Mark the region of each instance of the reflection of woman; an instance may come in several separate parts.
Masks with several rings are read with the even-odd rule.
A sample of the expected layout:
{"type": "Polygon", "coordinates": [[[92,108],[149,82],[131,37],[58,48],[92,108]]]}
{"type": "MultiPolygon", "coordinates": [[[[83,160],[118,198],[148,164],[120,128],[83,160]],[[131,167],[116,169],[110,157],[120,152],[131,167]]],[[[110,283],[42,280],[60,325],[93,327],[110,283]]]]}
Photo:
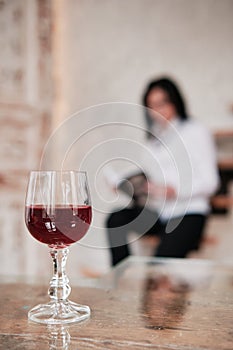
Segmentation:
{"type": "Polygon", "coordinates": [[[144,226],[148,220],[153,224],[145,232],[160,236],[160,243],[156,251],[156,256],[173,257],[185,257],[190,251],[198,248],[203,232],[204,227],[209,210],[209,198],[217,188],[218,180],[215,152],[212,138],[207,130],[197,122],[189,119],[182,96],[177,87],[170,79],[163,78],[152,82],[147,86],[143,99],[144,105],[148,108],[145,115],[148,128],[148,140],[147,145],[149,153],[153,155],[156,162],[149,165],[148,169],[149,181],[146,189],[149,194],[151,208],[144,212],[140,222],[135,225],[134,221],[143,209],[136,205],[131,208],[127,208],[111,214],[107,220],[108,236],[111,249],[113,266],[129,254],[127,242],[128,231],[133,230],[139,233],[145,233],[144,226]]]}
{"type": "Polygon", "coordinates": [[[189,294],[190,289],[188,285],[189,284],[181,283],[175,286],[174,287],[168,276],[162,276],[151,277],[146,280],[144,292],[142,300],[142,313],[145,317],[147,328],[160,329],[178,329],[179,327],[178,323],[182,320],[182,318],[186,311],[187,302],[187,298],[189,294]]]}

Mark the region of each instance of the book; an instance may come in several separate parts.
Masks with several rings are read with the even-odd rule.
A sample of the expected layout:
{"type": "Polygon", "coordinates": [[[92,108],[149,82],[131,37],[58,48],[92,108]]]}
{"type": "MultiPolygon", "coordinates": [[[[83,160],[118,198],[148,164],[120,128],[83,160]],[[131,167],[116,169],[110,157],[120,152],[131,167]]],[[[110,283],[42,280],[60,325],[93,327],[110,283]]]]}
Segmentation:
{"type": "Polygon", "coordinates": [[[128,172],[121,176],[116,173],[116,171],[108,167],[107,171],[105,171],[105,176],[109,184],[122,192],[127,195],[131,198],[135,205],[144,206],[147,200],[148,195],[147,188],[147,183],[148,179],[145,173],[141,171],[134,171],[128,172]]]}

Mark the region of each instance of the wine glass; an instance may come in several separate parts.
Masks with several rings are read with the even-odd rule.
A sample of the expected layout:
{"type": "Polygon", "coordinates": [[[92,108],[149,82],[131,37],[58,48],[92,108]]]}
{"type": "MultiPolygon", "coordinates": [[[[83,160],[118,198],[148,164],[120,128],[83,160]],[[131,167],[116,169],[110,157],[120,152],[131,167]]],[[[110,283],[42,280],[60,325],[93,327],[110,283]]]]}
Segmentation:
{"type": "Polygon", "coordinates": [[[47,324],[65,324],[75,322],[79,322],[86,319],[90,316],[90,309],[88,306],[77,304],[68,300],[71,289],[65,269],[67,257],[69,251],[68,247],[72,244],[78,241],[86,234],[91,222],[92,213],[90,197],[86,172],[70,171],[32,171],[30,174],[27,191],[25,210],[25,221],[28,229],[32,236],[39,241],[49,246],[52,259],[54,272],[50,284],[48,292],[50,298],[50,302],[38,305],[29,311],[28,315],[29,319],[35,322],[47,324]]]}

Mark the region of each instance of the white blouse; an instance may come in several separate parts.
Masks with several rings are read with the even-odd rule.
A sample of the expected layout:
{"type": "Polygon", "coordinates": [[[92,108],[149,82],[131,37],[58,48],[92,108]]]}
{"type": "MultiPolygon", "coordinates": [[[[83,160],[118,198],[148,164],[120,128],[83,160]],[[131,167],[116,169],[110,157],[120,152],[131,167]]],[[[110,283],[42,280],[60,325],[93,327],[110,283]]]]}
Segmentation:
{"type": "Polygon", "coordinates": [[[142,160],[144,172],[148,175],[151,181],[158,185],[173,187],[177,196],[171,199],[167,199],[163,196],[158,196],[158,198],[151,198],[148,205],[160,212],[160,220],[167,220],[187,214],[207,214],[209,211],[209,198],[216,190],[219,182],[218,175],[215,146],[210,132],[196,121],[191,120],[183,121],[177,118],[164,129],[157,134],[155,138],[149,140],[146,146],[146,152],[143,152],[143,158],[142,160]]]}

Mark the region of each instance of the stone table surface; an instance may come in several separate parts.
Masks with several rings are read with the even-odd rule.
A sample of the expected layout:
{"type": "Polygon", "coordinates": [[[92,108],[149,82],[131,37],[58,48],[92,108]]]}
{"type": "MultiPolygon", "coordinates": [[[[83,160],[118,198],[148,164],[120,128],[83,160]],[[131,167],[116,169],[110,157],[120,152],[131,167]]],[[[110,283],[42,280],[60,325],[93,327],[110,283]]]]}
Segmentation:
{"type": "Polygon", "coordinates": [[[197,260],[160,259],[152,258],[131,258],[127,259],[90,287],[78,287],[74,282],[70,299],[80,303],[90,305],[92,312],[91,317],[87,322],[65,326],[46,326],[30,322],[27,318],[27,313],[30,308],[47,300],[47,286],[24,279],[12,280],[1,278],[0,291],[0,349],[23,350],[69,349],[82,350],[90,349],[94,350],[101,349],[161,349],[210,350],[233,349],[233,266],[228,264],[197,260]]]}

